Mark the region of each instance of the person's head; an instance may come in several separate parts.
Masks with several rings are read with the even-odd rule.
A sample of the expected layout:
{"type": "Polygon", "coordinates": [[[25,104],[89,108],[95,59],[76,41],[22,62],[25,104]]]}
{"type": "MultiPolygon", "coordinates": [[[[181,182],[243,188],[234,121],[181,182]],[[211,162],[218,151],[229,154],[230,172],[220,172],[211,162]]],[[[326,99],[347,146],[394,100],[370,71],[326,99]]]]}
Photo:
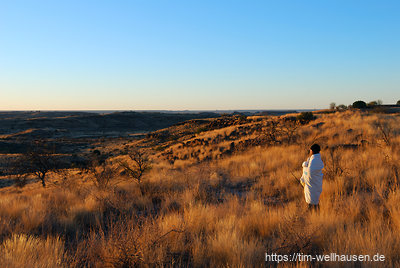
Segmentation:
{"type": "Polygon", "coordinates": [[[310,148],[310,153],[315,154],[321,153],[320,152],[320,146],[317,144],[313,144],[310,148]]]}

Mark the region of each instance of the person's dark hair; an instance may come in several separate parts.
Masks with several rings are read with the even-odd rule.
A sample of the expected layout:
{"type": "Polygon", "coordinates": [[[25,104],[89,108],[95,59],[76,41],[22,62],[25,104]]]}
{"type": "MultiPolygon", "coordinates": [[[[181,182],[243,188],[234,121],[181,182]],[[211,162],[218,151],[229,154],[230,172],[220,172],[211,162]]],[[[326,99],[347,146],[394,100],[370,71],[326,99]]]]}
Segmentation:
{"type": "Polygon", "coordinates": [[[318,154],[320,151],[321,150],[319,145],[318,144],[314,144],[309,148],[312,150],[313,154],[318,154]]]}

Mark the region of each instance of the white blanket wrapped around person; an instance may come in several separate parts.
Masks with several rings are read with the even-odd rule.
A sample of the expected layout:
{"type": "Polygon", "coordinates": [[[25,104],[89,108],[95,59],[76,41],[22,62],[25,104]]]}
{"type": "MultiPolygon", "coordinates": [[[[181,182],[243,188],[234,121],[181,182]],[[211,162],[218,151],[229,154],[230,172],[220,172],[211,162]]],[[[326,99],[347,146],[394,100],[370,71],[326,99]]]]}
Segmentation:
{"type": "Polygon", "coordinates": [[[322,170],[324,166],[319,153],[317,153],[309,157],[307,161],[303,162],[303,174],[300,180],[301,183],[304,187],[305,201],[309,204],[318,205],[320,195],[322,191],[322,181],[323,177],[322,170]]]}
{"type": "Polygon", "coordinates": [[[302,176],[300,179],[300,182],[303,187],[305,186],[305,176],[306,178],[308,173],[307,170],[309,162],[309,157],[305,162],[304,161],[302,165],[303,169],[302,176]]]}

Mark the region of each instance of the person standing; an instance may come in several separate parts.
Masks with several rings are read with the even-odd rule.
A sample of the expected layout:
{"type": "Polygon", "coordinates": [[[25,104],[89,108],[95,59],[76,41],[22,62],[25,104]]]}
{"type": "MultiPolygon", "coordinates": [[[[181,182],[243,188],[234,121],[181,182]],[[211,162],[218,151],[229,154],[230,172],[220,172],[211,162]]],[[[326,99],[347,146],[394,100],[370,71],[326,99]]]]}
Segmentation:
{"type": "Polygon", "coordinates": [[[300,180],[301,184],[303,185],[304,189],[305,200],[310,210],[319,209],[319,198],[322,191],[323,176],[322,169],[325,168],[321,158],[320,151],[320,146],[317,144],[313,144],[310,148],[310,155],[308,159],[302,164],[303,168],[303,174],[300,180]]]}

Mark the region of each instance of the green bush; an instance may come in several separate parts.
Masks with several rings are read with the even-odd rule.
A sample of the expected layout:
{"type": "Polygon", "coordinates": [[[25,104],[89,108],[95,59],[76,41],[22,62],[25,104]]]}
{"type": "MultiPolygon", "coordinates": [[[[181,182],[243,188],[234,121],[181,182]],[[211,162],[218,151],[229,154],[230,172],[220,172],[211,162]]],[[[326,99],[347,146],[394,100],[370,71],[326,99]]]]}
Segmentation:
{"type": "Polygon", "coordinates": [[[297,116],[297,120],[302,124],[306,124],[315,119],[316,118],[313,114],[312,112],[303,112],[301,113],[297,116]]]}
{"type": "Polygon", "coordinates": [[[355,101],[352,106],[353,108],[358,109],[362,109],[367,108],[367,104],[363,101],[359,100],[360,101],[355,101]]]}

